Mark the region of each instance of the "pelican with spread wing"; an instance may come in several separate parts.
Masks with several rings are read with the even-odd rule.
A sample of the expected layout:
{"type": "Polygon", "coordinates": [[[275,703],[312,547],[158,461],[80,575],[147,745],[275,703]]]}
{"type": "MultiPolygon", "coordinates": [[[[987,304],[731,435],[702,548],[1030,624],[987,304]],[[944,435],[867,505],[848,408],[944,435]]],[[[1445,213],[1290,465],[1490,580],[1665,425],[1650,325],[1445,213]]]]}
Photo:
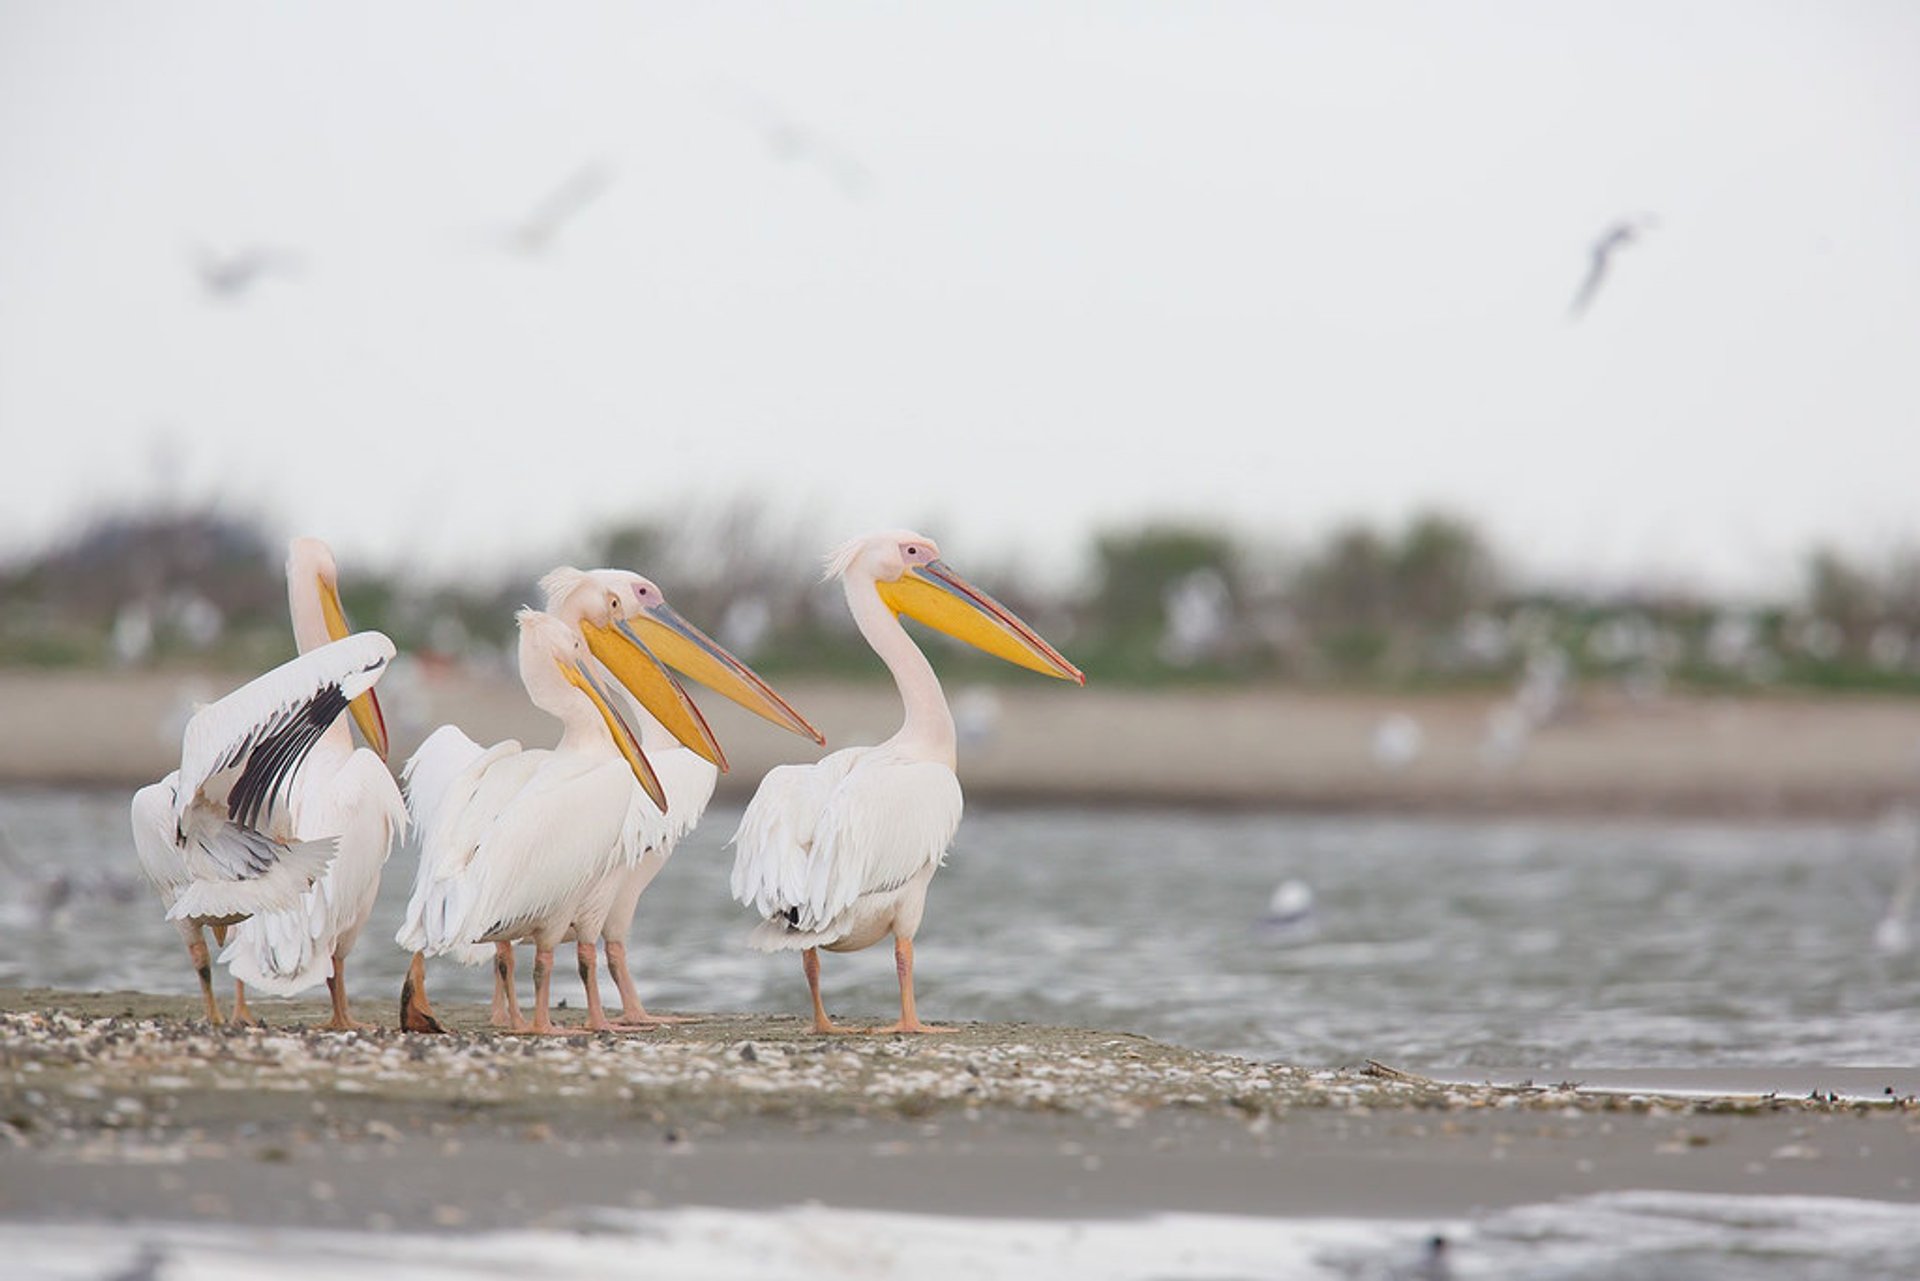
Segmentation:
{"type": "Polygon", "coordinates": [[[351,707],[357,717],[373,716],[371,692],[396,652],[385,635],[368,632],[348,636],[291,660],[195,713],[184,729],[180,769],[135,793],[131,805],[132,834],[138,859],[184,939],[200,979],[208,1019],[216,1024],[223,1019],[212,989],[210,959],[202,931],[211,925],[219,942],[228,927],[256,913],[293,908],[334,857],[335,838],[303,839],[297,830],[291,801],[303,766],[340,715],[351,707]]]}
{"type": "Polygon", "coordinates": [[[945,565],[934,542],[907,530],[873,535],[845,545],[829,562],[829,576],[839,577],[857,627],[893,676],[906,710],[903,728],[878,746],[842,749],[809,766],[789,765],[770,770],[749,805],[734,838],[733,895],[766,918],[749,939],[758,950],[801,950],[817,1032],[836,1032],[820,998],[818,949],[853,952],[893,935],[901,1003],[900,1021],[878,1031],[929,1032],[949,1030],[921,1024],[914,1003],[912,942],[923,914],[928,885],[958,827],[963,803],[956,768],[956,726],[932,666],[898,620],[902,613],[1019,666],[1084,685],[1084,675],[1020,619],[945,565]]]}
{"type": "MultiPolygon", "coordinates": [[[[368,747],[355,749],[345,717],[327,728],[292,782],[290,799],[297,838],[337,837],[337,855],[323,876],[289,909],[258,913],[238,925],[220,957],[238,982],[288,997],[325,981],[332,1001],[331,1031],[366,1028],[352,1019],[346,994],[344,963],[373,908],[383,867],[407,820],[404,802],[386,763],[388,744],[384,719],[371,689],[353,711],[368,747]]],[[[289,602],[296,645],[305,654],[348,633],[339,593],[337,567],[330,549],[319,539],[298,538],[290,546],[287,567],[289,602]]]]}

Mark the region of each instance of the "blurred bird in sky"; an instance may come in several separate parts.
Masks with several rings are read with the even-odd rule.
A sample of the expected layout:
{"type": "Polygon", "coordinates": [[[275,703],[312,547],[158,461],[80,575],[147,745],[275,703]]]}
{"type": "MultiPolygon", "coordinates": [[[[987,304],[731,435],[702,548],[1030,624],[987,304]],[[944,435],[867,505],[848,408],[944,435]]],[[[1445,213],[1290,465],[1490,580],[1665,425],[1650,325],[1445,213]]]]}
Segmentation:
{"type": "Polygon", "coordinates": [[[527,257],[536,257],[548,251],[566,228],[610,189],[614,178],[614,170],[604,162],[596,160],[580,166],[540,200],[506,236],[506,247],[513,253],[527,257]]]}
{"type": "Polygon", "coordinates": [[[772,156],[781,163],[806,163],[826,176],[847,199],[856,201],[864,198],[870,186],[870,175],[864,164],[831,140],[760,98],[749,98],[748,111],[772,156]]]}
{"type": "Polygon", "coordinates": [[[1646,232],[1657,225],[1657,221],[1651,214],[1642,214],[1631,218],[1620,219],[1611,224],[1591,246],[1588,271],[1570,308],[1570,320],[1579,320],[1591,306],[1611,267],[1613,256],[1624,247],[1635,242],[1646,232]]]}
{"type": "Polygon", "coordinates": [[[276,275],[290,277],[298,273],[301,263],[300,256],[288,250],[256,244],[230,253],[220,253],[203,246],[196,247],[192,256],[193,267],[199,284],[209,300],[223,302],[239,302],[266,278],[276,275]]]}

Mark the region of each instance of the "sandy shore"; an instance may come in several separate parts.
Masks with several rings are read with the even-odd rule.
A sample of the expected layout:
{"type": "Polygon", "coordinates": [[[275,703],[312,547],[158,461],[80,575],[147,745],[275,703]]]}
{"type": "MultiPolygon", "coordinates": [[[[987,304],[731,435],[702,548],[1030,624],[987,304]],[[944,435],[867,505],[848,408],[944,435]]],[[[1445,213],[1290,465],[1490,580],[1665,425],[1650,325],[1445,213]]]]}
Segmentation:
{"type": "MultiPolygon", "coordinates": [[[[1585,693],[1509,758],[1488,751],[1488,725],[1502,697],[1493,693],[1394,694],[1322,692],[1269,688],[1151,692],[1035,684],[978,695],[999,707],[989,733],[962,746],[962,772],[971,798],[1000,801],[1061,800],[1228,804],[1286,809],[1394,809],[1467,812],[1868,816],[1920,792],[1920,702],[1860,698],[1687,696],[1640,703],[1603,690],[1585,693]],[[1403,768],[1386,769],[1373,758],[1374,733],[1388,716],[1409,716],[1420,727],[1421,751],[1403,768]]],[[[0,782],[130,786],[156,778],[177,763],[178,736],[187,708],[240,684],[245,674],[53,672],[0,669],[0,699],[9,733],[0,736],[0,782]]],[[[512,680],[414,667],[398,670],[381,688],[399,761],[437,724],[455,720],[483,743],[509,737],[544,744],[554,733],[512,680]]],[[[837,745],[878,741],[898,726],[898,701],[889,686],[800,682],[783,688],[837,745]]],[[[739,799],[775,764],[816,758],[812,745],[773,730],[715,696],[702,701],[733,762],[719,795],[739,799]]]]}
{"type": "MultiPolygon", "coordinates": [[[[0,991],[0,1217],[17,1220],[156,1219],[346,1227],[578,1226],[586,1207],[768,1207],[803,1204],[957,1214],[1074,1217],[1178,1211],[1285,1216],[1440,1217],[1610,1190],[1641,1189],[1920,1201],[1920,1102],[1900,1092],[1852,1101],[1758,1095],[1664,1095],[1541,1085],[1445,1084],[1375,1066],[1323,1072],[1198,1053],[1121,1034],[1017,1025],[969,1025],[950,1038],[814,1037],[795,1019],[718,1016],[658,1032],[563,1039],[500,1036],[483,1030],[481,1009],[447,1010],[457,1035],[333,1034],[301,1030],[324,1012],[317,1002],[272,1003],[269,1030],[213,1030],[189,1019],[195,1004],[175,997],[0,991]]],[[[369,1000],[359,1013],[390,1024],[394,1009],[369,1000]]],[[[1905,1072],[1885,1088],[1910,1090],[1920,1078],[1905,1072]]]]}

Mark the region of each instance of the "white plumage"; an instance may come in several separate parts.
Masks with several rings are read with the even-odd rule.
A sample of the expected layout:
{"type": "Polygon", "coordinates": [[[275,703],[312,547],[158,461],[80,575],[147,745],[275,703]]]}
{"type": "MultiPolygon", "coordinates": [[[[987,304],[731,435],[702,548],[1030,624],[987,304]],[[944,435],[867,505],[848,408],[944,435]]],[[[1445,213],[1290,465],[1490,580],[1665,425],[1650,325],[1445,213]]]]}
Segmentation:
{"type": "Polygon", "coordinates": [[[868,936],[873,925],[912,892],[913,884],[941,864],[962,816],[962,796],[956,773],[942,762],[920,759],[891,745],[841,749],[812,766],[781,766],[770,772],[755,795],[735,837],[738,853],[732,880],[733,895],[770,918],[750,937],[754,946],[766,951],[822,946],[833,952],[868,947],[879,935],[868,936]]]}
{"type": "MultiPolygon", "coordinates": [[[[679,841],[696,826],[711,798],[720,769],[680,742],[659,720],[638,703],[623,699],[649,761],[653,764],[668,802],[664,813],[637,785],[633,789],[631,823],[621,836],[631,847],[610,874],[613,883],[596,889],[589,902],[598,918],[579,921],[575,933],[581,976],[593,1005],[598,1002],[593,952],[598,943],[606,944],[608,969],[623,999],[621,1012],[613,1022],[623,1026],[649,1026],[665,1021],[647,1012],[638,995],[627,960],[626,946],[640,899],[671,856],[679,841]]],[[[640,608],[643,602],[662,603],[661,594],[649,581],[628,571],[608,570],[583,571],[562,566],[541,579],[548,611],[578,630],[588,619],[607,627],[640,608]]],[[[501,981],[510,981],[511,965],[507,966],[501,981]]]]}
{"type": "MultiPolygon", "coordinates": [[[[372,748],[354,748],[345,718],[338,718],[323,734],[288,793],[295,833],[301,838],[337,838],[337,857],[295,906],[257,915],[238,926],[220,958],[238,981],[278,995],[291,996],[323,982],[329,985],[334,1005],[330,1029],[354,1029],[345,993],[343,966],[374,906],[382,869],[407,821],[401,794],[384,761],[384,729],[375,713],[368,722],[379,739],[372,748]]],[[[296,643],[304,653],[322,646],[345,621],[338,605],[337,570],[330,550],[320,540],[303,538],[292,543],[287,566],[289,600],[296,643]]]]}
{"type": "MultiPolygon", "coordinates": [[[[639,900],[708,804],[724,757],[696,707],[659,663],[671,663],[773,722],[817,740],[820,736],[758,676],[671,609],[656,584],[630,571],[560,568],[542,578],[548,613],[570,628],[616,679],[605,689],[633,725],[666,803],[663,808],[636,779],[630,783],[627,814],[601,871],[580,889],[569,931],[586,991],[589,1028],[608,1028],[595,974],[598,944],[605,942],[609,971],[621,994],[620,1026],[646,1026],[668,1021],[645,1011],[627,963],[626,942],[639,900]],[[617,684],[635,699],[612,693],[617,684]]],[[[400,940],[409,947],[439,946],[471,962],[485,955],[484,949],[456,947],[442,940],[465,929],[466,898],[481,878],[458,875],[484,829],[494,823],[532,776],[534,753],[482,749],[448,727],[436,733],[409,767],[417,818],[427,833],[422,878],[400,940]]],[[[497,943],[494,1023],[520,1026],[511,946],[497,943]]]]}
{"type": "Polygon", "coordinates": [[[489,947],[467,943],[459,936],[482,884],[465,873],[495,820],[551,754],[547,749],[524,749],[517,740],[506,740],[484,749],[454,725],[443,725],[434,731],[403,767],[408,809],[419,839],[420,859],[413,890],[396,940],[405,950],[455,956],[464,964],[478,964],[492,953],[489,947]]]}
{"type": "Polygon", "coordinates": [[[829,558],[828,573],[841,579],[850,610],[861,633],[893,675],[906,712],[901,730],[877,747],[842,749],[809,766],[782,766],[768,772],[734,834],[733,895],[765,917],[748,941],[759,950],[801,950],[817,1031],[835,1032],[820,997],[817,950],[854,951],[894,935],[902,1017],[889,1031],[941,1031],[918,1022],[914,1004],[912,940],[922,920],[928,886],[957,831],[963,800],[955,771],[956,733],[952,716],[931,665],[898,621],[900,611],[1009,660],[1053,676],[1084,682],[1078,671],[1011,613],[945,566],[934,543],[910,531],[894,531],[851,542],[829,558]]]}
{"type": "Polygon", "coordinates": [[[326,867],[336,847],[333,838],[301,839],[296,832],[290,796],[301,767],[350,701],[373,687],[396,652],[386,636],[371,631],[343,638],[285,663],[195,713],[184,730],[181,769],[135,793],[130,809],[136,855],[187,943],[201,977],[210,1019],[221,1018],[212,994],[202,927],[229,925],[255,913],[292,907],[326,867]]]}
{"type": "Polygon", "coordinates": [[[422,858],[406,920],[396,938],[416,956],[403,997],[403,1027],[438,1029],[424,1000],[423,956],[453,953],[472,961],[474,943],[528,941],[535,943],[537,1002],[532,1031],[557,1032],[547,1013],[552,949],[595,905],[590,901],[613,867],[638,860],[631,838],[634,780],[649,769],[631,732],[586,677],[587,647],[572,629],[546,613],[522,610],[519,655],[521,678],[534,704],[563,723],[561,742],[551,751],[526,752],[510,741],[484,751],[452,726],[438,729],[406,768],[422,836],[422,858]]]}

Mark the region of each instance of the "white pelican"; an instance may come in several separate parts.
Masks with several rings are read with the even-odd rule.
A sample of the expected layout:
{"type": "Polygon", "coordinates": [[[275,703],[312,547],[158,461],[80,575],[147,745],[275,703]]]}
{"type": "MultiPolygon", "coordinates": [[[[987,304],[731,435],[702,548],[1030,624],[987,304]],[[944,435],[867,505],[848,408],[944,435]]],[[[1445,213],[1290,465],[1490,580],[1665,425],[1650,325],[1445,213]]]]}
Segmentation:
{"type": "Polygon", "coordinates": [[[802,950],[817,1032],[835,1032],[820,998],[818,948],[852,952],[893,934],[901,1004],[899,1023],[879,1031],[926,1032],[950,1030],[921,1024],[914,1005],[912,940],[922,917],[927,887],[958,826],[963,803],[955,769],[956,728],[933,668],[897,619],[901,612],[1017,665],[1084,685],[1084,675],[1023,622],[944,565],[934,542],[908,530],[878,534],[846,544],[829,562],[828,575],[840,577],[857,628],[894,676],[906,710],[903,728],[879,746],[842,749],[809,766],[784,765],[768,772],[734,834],[733,896],[767,918],[749,939],[758,950],[802,950]]]}
{"type": "MultiPolygon", "coordinates": [[[[338,837],[336,859],[294,907],[278,912],[260,913],[240,924],[220,958],[238,981],[287,997],[325,981],[332,1001],[331,1031],[365,1028],[351,1019],[344,981],[344,962],[373,908],[382,868],[406,822],[404,802],[386,763],[388,744],[384,721],[372,690],[354,712],[369,748],[355,748],[344,717],[325,731],[291,785],[290,802],[296,838],[338,837]]],[[[287,564],[288,596],[296,645],[304,654],[348,633],[334,558],[324,541],[301,537],[291,543],[287,564]]]]}
{"type": "MultiPolygon", "coordinates": [[[[634,708],[642,748],[658,774],[668,802],[664,812],[642,793],[637,795],[639,858],[623,858],[604,922],[582,921],[587,932],[577,937],[579,974],[587,990],[591,1028],[604,1027],[594,970],[596,940],[605,940],[607,968],[621,995],[622,1009],[614,1024],[633,1027],[680,1021],[649,1015],[639,997],[627,962],[626,942],[641,895],[664,866],[680,839],[698,823],[727,762],[709,731],[689,746],[643,707],[634,708]]],[[[753,671],[670,608],[656,584],[630,571],[560,567],[541,579],[548,612],[579,629],[596,655],[621,653],[613,638],[620,628],[644,627],[645,636],[635,636],[658,660],[724,695],[773,723],[824,745],[825,738],[753,671]]],[[[514,1021],[510,946],[497,972],[506,993],[496,993],[496,1014],[504,1006],[514,1021]]]]}
{"type": "Polygon", "coordinates": [[[184,729],[180,769],[135,793],[131,805],[132,835],[141,865],[182,934],[199,976],[209,1020],[221,1022],[202,927],[213,925],[217,941],[227,927],[254,913],[292,907],[333,857],[333,839],[297,839],[288,798],[301,766],[344,709],[370,707],[369,693],[396,651],[386,636],[369,632],[350,636],[293,659],[196,712],[184,729]]]}
{"type": "MultiPolygon", "coordinates": [[[[405,770],[422,834],[421,860],[408,913],[396,940],[414,955],[402,993],[402,1028],[414,1031],[440,1031],[424,991],[424,955],[450,953],[475,961],[473,943],[531,940],[535,943],[536,1013],[529,1031],[558,1032],[549,1015],[552,950],[582,919],[605,913],[605,905],[583,901],[596,891],[610,901],[613,866],[639,852],[629,833],[639,825],[633,779],[661,809],[667,805],[659,780],[633,732],[590,671],[588,646],[574,629],[548,614],[526,609],[518,614],[520,675],[533,703],[562,722],[562,739],[552,751],[525,754],[511,739],[483,752],[454,726],[436,729],[405,770]],[[448,764],[463,756],[468,763],[454,771],[448,764]]],[[[685,720],[691,702],[643,648],[630,641],[612,669],[644,705],[670,725],[685,720]]]]}

